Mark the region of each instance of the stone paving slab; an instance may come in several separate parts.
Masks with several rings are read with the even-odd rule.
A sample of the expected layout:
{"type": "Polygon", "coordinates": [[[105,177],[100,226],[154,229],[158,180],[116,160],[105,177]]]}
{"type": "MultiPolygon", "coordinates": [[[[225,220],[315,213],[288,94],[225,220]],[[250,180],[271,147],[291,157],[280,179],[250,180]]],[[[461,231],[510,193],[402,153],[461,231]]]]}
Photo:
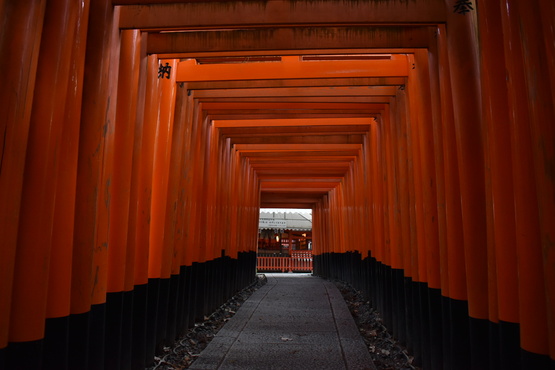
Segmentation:
{"type": "Polygon", "coordinates": [[[268,369],[307,370],[311,369],[348,370],[376,369],[343,298],[335,285],[323,279],[305,274],[284,274],[267,274],[268,282],[251,295],[229,322],[224,326],[189,369],[268,369]]]}

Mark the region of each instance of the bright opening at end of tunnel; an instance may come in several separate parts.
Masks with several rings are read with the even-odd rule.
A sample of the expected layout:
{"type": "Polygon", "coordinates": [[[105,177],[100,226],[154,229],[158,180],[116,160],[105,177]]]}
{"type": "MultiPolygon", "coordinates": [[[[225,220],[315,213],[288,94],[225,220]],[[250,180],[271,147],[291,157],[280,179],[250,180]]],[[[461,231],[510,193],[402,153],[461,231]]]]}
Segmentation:
{"type": "Polygon", "coordinates": [[[312,209],[272,208],[260,208],[258,244],[257,247],[257,270],[271,272],[312,272],[312,209]]]}

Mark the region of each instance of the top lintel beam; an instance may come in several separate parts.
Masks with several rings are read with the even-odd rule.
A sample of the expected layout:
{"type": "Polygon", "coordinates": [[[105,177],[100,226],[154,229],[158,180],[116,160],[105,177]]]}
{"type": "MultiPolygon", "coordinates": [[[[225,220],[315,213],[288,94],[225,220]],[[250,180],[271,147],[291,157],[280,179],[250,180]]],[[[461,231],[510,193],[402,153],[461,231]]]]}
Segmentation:
{"type": "Polygon", "coordinates": [[[364,26],[362,27],[300,27],[278,28],[248,29],[221,31],[212,31],[153,33],[148,35],[147,53],[169,55],[174,54],[236,51],[240,50],[244,52],[253,51],[303,50],[309,49],[315,45],[322,49],[354,49],[365,48],[369,49],[384,48],[394,49],[417,48],[427,48],[431,42],[435,42],[435,26],[386,26],[374,27],[364,26]]]}
{"type": "Polygon", "coordinates": [[[176,80],[180,82],[242,80],[281,79],[333,78],[380,77],[403,77],[408,75],[408,66],[406,56],[401,54],[392,54],[390,59],[369,60],[323,61],[314,62],[303,61],[297,56],[284,56],[280,62],[255,63],[200,65],[194,59],[183,61],[178,64],[176,80]]]}
{"type": "MultiPolygon", "coordinates": [[[[262,27],[310,25],[349,25],[372,24],[431,24],[446,23],[446,9],[444,0],[423,0],[415,1],[405,0],[377,1],[333,1],[317,2],[310,0],[288,0],[215,2],[189,2],[158,4],[147,2],[143,5],[133,5],[121,6],[120,28],[125,29],[158,30],[181,30],[220,29],[262,27]]],[[[114,5],[127,3],[122,0],[113,0],[114,5]]]]}

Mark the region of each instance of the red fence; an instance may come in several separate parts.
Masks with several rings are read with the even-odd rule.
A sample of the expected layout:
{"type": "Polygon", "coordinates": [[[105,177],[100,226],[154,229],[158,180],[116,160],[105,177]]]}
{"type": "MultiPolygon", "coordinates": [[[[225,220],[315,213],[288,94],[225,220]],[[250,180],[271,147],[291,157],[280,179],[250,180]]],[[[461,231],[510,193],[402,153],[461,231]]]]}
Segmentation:
{"type": "Polygon", "coordinates": [[[273,271],[290,272],[313,271],[313,260],[311,251],[294,251],[291,257],[257,257],[257,269],[260,271],[273,271]]]}

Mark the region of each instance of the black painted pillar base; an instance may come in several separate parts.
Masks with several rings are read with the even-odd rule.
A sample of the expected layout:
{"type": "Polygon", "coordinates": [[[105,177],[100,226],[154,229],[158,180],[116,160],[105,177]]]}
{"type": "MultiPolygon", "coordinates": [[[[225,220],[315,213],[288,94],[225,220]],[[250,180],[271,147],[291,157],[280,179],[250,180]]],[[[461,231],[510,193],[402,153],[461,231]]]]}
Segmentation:
{"type": "Polygon", "coordinates": [[[133,292],[133,310],[132,327],[131,368],[134,369],[144,369],[146,366],[146,355],[147,351],[146,347],[147,339],[147,313],[148,291],[148,285],[146,284],[135,286],[133,292]]]}
{"type": "Polygon", "coordinates": [[[178,314],[179,290],[180,286],[179,285],[180,278],[179,275],[171,275],[169,283],[168,311],[167,329],[166,338],[167,343],[170,344],[174,343],[177,336],[177,332],[178,328],[177,326],[178,314]]]}
{"type": "Polygon", "coordinates": [[[500,362],[500,369],[515,370],[520,369],[520,328],[519,324],[500,321],[499,326],[500,348],[499,352],[500,362]]]}
{"type": "Polygon", "coordinates": [[[194,279],[194,271],[193,266],[186,266],[185,287],[185,314],[184,319],[186,328],[191,328],[194,324],[194,312],[193,314],[195,297],[194,294],[194,287],[195,287],[193,279],[194,279]]]}
{"type": "Polygon", "coordinates": [[[450,313],[451,336],[450,340],[451,348],[451,364],[453,370],[467,370],[471,368],[470,357],[470,340],[469,325],[468,306],[466,301],[449,299],[450,313]]]}
{"type": "Polygon", "coordinates": [[[89,340],[90,312],[86,312],[87,313],[69,315],[69,354],[68,361],[70,369],[84,369],[88,368],[89,358],[89,340]]]}
{"type": "Polygon", "coordinates": [[[178,337],[184,334],[186,329],[186,291],[186,270],[187,270],[186,266],[180,266],[180,272],[178,278],[177,306],[176,307],[176,336],[178,337]]]}
{"type": "Polygon", "coordinates": [[[159,279],[149,279],[148,282],[147,304],[146,333],[146,355],[145,359],[147,367],[154,364],[154,359],[156,348],[157,319],[159,288],[159,279]]]}
{"type": "Polygon", "coordinates": [[[488,352],[489,346],[489,320],[478,319],[470,317],[469,320],[470,327],[471,359],[472,361],[471,368],[476,370],[487,369],[489,368],[489,356],[488,352]]]}
{"type": "Polygon", "coordinates": [[[105,368],[119,369],[121,365],[121,360],[120,356],[121,352],[122,334],[123,304],[123,294],[120,292],[107,293],[106,300],[106,324],[105,341],[106,345],[105,354],[105,368]]]}
{"type": "Polygon", "coordinates": [[[47,319],[45,325],[44,351],[43,352],[42,367],[44,370],[49,369],[54,369],[58,370],[68,369],[69,339],[69,316],[64,317],[47,319]]]}
{"type": "Polygon", "coordinates": [[[38,341],[20,342],[9,342],[6,353],[6,369],[31,370],[40,369],[42,364],[43,344],[43,340],[36,340],[38,341]]]}
{"type": "Polygon", "coordinates": [[[123,313],[122,318],[121,357],[120,365],[122,370],[128,370],[132,369],[132,360],[133,330],[133,319],[134,311],[133,313],[134,291],[127,291],[122,293],[123,295],[123,313]]]}
{"type": "Polygon", "coordinates": [[[428,288],[429,325],[430,343],[431,370],[439,370],[443,369],[443,346],[442,311],[442,303],[441,290],[439,289],[428,288]]]}
{"type": "Polygon", "coordinates": [[[550,359],[548,355],[541,355],[529,352],[521,349],[521,370],[544,370],[542,369],[549,370],[553,370],[555,367],[554,361],[550,359]]]}
{"type": "Polygon", "coordinates": [[[168,333],[168,311],[170,288],[170,278],[160,278],[159,281],[158,306],[157,309],[157,320],[156,324],[157,328],[156,333],[156,349],[157,353],[161,353],[163,351],[163,347],[170,344],[167,337],[168,333]]]}
{"type": "Polygon", "coordinates": [[[6,356],[7,348],[0,348],[0,370],[2,370],[7,369],[6,358],[6,356]]]}
{"type": "Polygon", "coordinates": [[[105,358],[105,333],[106,311],[106,304],[91,305],[90,318],[90,326],[89,331],[90,335],[89,342],[89,370],[104,370],[105,358]]]}
{"type": "Polygon", "coordinates": [[[500,370],[500,331],[499,333],[500,328],[498,323],[488,322],[489,326],[488,334],[489,342],[488,350],[489,364],[488,368],[491,370],[500,370]]]}

